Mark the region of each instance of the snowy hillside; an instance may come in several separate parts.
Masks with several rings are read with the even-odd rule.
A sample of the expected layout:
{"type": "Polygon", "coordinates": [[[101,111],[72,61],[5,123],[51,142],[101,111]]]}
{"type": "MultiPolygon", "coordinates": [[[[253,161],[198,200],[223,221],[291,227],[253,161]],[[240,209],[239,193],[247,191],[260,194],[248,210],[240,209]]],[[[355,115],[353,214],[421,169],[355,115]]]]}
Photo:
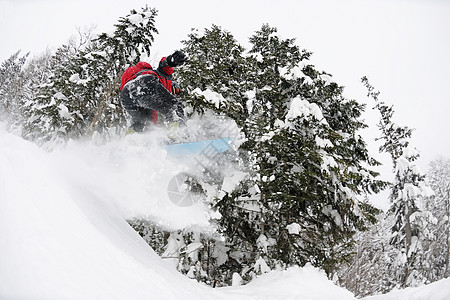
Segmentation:
{"type": "MultiPolygon", "coordinates": [[[[48,153],[0,128],[0,299],[224,299],[355,299],[351,293],[335,285],[320,271],[309,266],[281,271],[273,271],[244,286],[214,289],[198,283],[178,273],[171,262],[160,258],[124,220],[136,216],[145,216],[173,229],[189,226],[207,227],[211,213],[200,203],[187,208],[174,205],[167,196],[167,184],[172,177],[185,169],[183,165],[170,160],[155,136],[150,134],[127,136],[105,144],[91,142],[72,142],[63,149],[48,153]]],[[[450,299],[450,279],[424,288],[408,290],[368,299],[450,299]]]]}

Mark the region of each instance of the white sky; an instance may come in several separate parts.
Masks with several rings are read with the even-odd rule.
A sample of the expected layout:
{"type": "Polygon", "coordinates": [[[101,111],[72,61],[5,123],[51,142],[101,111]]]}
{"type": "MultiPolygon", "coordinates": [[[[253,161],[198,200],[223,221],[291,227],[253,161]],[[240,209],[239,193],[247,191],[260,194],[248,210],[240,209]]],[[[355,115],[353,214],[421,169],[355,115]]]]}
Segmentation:
{"type": "MultiPolygon", "coordinates": [[[[318,69],[331,73],[337,83],[346,87],[346,96],[366,103],[366,92],[359,79],[366,74],[374,86],[382,92],[381,99],[394,105],[396,111],[395,120],[399,125],[406,125],[416,129],[413,135],[413,143],[421,152],[420,168],[426,169],[429,162],[439,156],[450,158],[450,120],[447,116],[450,110],[450,97],[448,93],[450,82],[450,1],[442,0],[255,0],[247,1],[225,0],[219,1],[209,0],[67,0],[0,0],[0,63],[21,48],[23,53],[30,51],[36,55],[44,51],[47,47],[54,48],[64,43],[77,32],[76,28],[97,25],[98,31],[109,31],[118,18],[127,14],[130,9],[139,8],[145,4],[157,8],[159,12],[156,22],[159,33],[153,46],[153,57],[166,55],[181,46],[180,41],[186,38],[192,28],[203,29],[215,24],[231,32],[240,43],[246,46],[248,38],[265,23],[278,28],[280,35],[287,38],[296,38],[299,46],[313,52],[312,61],[318,69]]],[[[368,143],[377,133],[374,125],[378,117],[370,102],[366,119],[373,128],[366,133],[368,143]]],[[[378,156],[376,144],[371,142],[372,153],[383,161],[389,161],[386,157],[378,156]]]]}

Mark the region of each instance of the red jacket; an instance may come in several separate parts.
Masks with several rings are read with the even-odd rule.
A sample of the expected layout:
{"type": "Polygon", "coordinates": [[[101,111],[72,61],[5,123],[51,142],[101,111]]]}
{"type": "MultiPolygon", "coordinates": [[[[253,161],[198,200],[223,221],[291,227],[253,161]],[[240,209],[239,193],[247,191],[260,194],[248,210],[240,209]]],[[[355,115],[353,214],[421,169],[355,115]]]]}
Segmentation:
{"type": "Polygon", "coordinates": [[[160,62],[159,67],[157,71],[153,70],[151,65],[146,62],[139,62],[136,66],[132,66],[126,69],[121,78],[121,85],[120,90],[122,90],[126,83],[136,78],[137,76],[142,75],[149,74],[157,76],[162,85],[170,92],[172,93],[172,81],[173,67],[168,66],[165,61],[166,57],[163,57],[160,62]]]}

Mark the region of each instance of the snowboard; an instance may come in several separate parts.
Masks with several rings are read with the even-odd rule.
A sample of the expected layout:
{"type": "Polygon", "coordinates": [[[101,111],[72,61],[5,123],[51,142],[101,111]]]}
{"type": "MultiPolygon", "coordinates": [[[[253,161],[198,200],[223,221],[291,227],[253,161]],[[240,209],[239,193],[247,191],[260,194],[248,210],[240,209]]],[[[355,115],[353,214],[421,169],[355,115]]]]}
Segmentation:
{"type": "Polygon", "coordinates": [[[169,198],[176,206],[183,207],[188,207],[195,204],[204,198],[205,194],[200,183],[203,169],[206,165],[206,169],[209,162],[215,162],[221,154],[230,150],[233,144],[233,139],[228,137],[223,138],[214,139],[192,142],[166,144],[166,150],[168,155],[179,160],[188,161],[192,159],[196,162],[195,164],[196,168],[190,169],[189,171],[180,173],[175,176],[169,181],[167,189],[169,198]],[[195,169],[199,167],[199,171],[195,169]]]}
{"type": "Polygon", "coordinates": [[[228,137],[221,138],[208,140],[180,143],[167,144],[166,149],[168,154],[175,157],[196,156],[201,155],[210,156],[216,154],[222,153],[230,150],[233,143],[233,139],[228,137]]]}

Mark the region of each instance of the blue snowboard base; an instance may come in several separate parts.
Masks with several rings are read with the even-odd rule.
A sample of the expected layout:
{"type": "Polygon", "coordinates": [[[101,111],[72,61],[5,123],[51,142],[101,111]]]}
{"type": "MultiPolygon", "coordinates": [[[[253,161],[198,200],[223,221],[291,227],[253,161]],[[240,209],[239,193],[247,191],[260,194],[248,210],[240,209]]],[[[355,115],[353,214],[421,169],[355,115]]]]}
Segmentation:
{"type": "Polygon", "coordinates": [[[228,151],[231,147],[233,143],[233,139],[228,137],[223,138],[208,140],[193,142],[182,143],[170,144],[166,145],[166,149],[169,155],[176,157],[189,156],[197,155],[202,154],[211,156],[213,154],[220,153],[228,151]]]}

